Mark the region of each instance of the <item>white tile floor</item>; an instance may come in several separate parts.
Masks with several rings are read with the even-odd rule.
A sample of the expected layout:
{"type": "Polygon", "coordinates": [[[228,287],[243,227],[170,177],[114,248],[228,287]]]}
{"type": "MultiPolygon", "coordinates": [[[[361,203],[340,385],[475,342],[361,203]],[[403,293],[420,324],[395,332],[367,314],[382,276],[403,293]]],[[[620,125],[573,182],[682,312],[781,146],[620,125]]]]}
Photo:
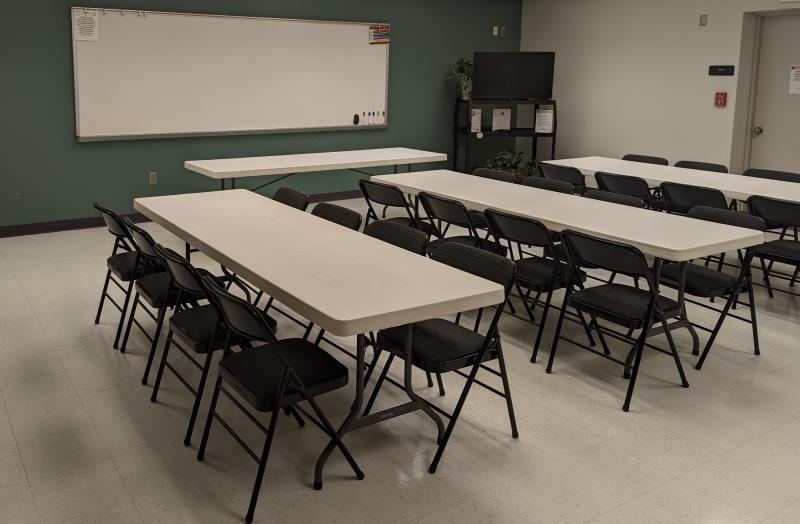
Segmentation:
{"type": "MultiPolygon", "coordinates": [[[[753,357],[749,326],[729,319],[703,371],[695,371],[685,332],[677,333],[691,388],[681,389],[670,357],[647,352],[630,414],[620,411],[625,385],[617,366],[564,345],[552,375],[528,361],[533,327],[507,316],[501,324],[521,438],[511,440],[503,400],[475,388],[436,476],[425,472],[434,451],[434,428],[426,416],[414,414],[346,436],[346,441],[368,477],[357,482],[336,452],[328,464],[323,491],[310,489],[314,462],[326,439],[311,426],[301,429],[283,416],[256,516],[258,522],[797,522],[800,518],[800,367],[797,353],[799,303],[785,294],[771,300],[758,289],[762,357],[753,357]]],[[[218,426],[213,430],[205,464],[195,461],[195,449],[181,445],[191,398],[172,376],[167,373],[158,404],[149,403],[150,388],[139,383],[147,352],[146,339],[134,332],[127,355],[111,350],[117,315],[109,306],[99,326],[92,323],[112,239],[103,228],[0,240],[0,522],[238,522],[243,516],[256,466],[218,426]]],[[[320,400],[335,421],[341,420],[352,399],[352,385],[320,400]]],[[[421,394],[451,407],[462,381],[447,377],[448,396],[442,400],[418,377],[421,394]]],[[[262,436],[228,405],[221,406],[257,447],[262,436]]],[[[181,244],[153,224],[146,226],[159,240],[179,249],[181,244]]],[[[299,328],[279,316],[281,337],[301,334],[299,328]]],[[[690,305],[690,317],[706,324],[714,319],[710,313],[690,305]]],[[[401,399],[399,393],[387,387],[378,403],[401,399]]],[[[543,351],[546,358],[555,318],[551,317],[543,351]]],[[[194,373],[176,357],[172,360],[188,373],[194,373]]],[[[201,254],[194,261],[213,267],[201,254]]]]}

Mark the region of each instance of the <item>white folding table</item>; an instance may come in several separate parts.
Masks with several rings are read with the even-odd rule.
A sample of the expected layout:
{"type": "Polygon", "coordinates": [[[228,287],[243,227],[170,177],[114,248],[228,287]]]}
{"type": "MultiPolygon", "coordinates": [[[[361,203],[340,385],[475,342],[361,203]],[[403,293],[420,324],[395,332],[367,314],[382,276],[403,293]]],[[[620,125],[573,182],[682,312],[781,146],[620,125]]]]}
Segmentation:
{"type": "Polygon", "coordinates": [[[669,166],[658,165],[601,157],[587,157],[546,161],[545,163],[576,168],[586,176],[593,177],[598,171],[642,178],[654,186],[664,182],[671,182],[718,189],[730,200],[747,200],[750,196],[757,195],[786,200],[800,202],[800,184],[796,183],[758,178],[725,173],[720,173],[669,166]]]}
{"type": "MultiPolygon", "coordinates": [[[[372,176],[373,180],[393,185],[405,192],[416,195],[422,192],[457,200],[471,210],[483,211],[489,208],[539,220],[551,231],[573,230],[635,246],[645,254],[654,258],[656,266],[664,260],[681,263],[681,279],[678,298],[681,308],[681,318],[670,327],[688,329],[693,339],[693,354],[699,354],[699,339],[686,314],[683,292],[686,264],[691,260],[730,251],[750,248],[764,243],[765,236],[762,232],[616,204],[473,176],[448,170],[436,170],[394,175],[372,176]]],[[[725,307],[730,308],[736,295],[732,294],[725,307]]],[[[654,329],[651,334],[658,334],[662,330],[654,329]]],[[[743,269],[740,273],[740,284],[744,276],[743,269]]]]}
{"type": "Polygon", "coordinates": [[[406,165],[409,172],[412,164],[447,161],[447,154],[431,152],[400,147],[387,148],[281,155],[203,160],[191,160],[184,163],[186,169],[220,181],[220,188],[225,190],[226,180],[230,180],[230,187],[235,188],[237,178],[260,176],[275,176],[279,177],[252,189],[257,190],[299,173],[339,170],[349,170],[366,175],[372,175],[363,171],[364,168],[394,166],[396,172],[399,165],[406,165]]]}
{"type": "MultiPolygon", "coordinates": [[[[365,333],[501,303],[505,300],[502,286],[423,257],[248,191],[239,190],[141,198],[134,199],[134,208],[186,242],[190,242],[211,258],[245,278],[260,289],[327,331],[339,336],[357,335],[356,395],[350,413],[339,430],[340,434],[421,409],[435,421],[441,438],[444,428],[441,419],[414,391],[411,382],[411,333],[407,335],[404,384],[410,402],[361,417],[364,392],[365,333]]],[[[332,440],[320,456],[315,473],[315,485],[321,486],[322,467],[335,446],[332,440]]]]}

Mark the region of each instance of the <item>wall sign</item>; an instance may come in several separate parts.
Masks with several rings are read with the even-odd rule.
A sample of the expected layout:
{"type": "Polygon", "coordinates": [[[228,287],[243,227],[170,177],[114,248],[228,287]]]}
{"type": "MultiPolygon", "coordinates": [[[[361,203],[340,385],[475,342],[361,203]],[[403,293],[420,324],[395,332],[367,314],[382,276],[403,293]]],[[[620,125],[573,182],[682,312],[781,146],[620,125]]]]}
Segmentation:
{"type": "Polygon", "coordinates": [[[800,95],[800,64],[790,66],[789,83],[789,94],[795,94],[800,95]]]}

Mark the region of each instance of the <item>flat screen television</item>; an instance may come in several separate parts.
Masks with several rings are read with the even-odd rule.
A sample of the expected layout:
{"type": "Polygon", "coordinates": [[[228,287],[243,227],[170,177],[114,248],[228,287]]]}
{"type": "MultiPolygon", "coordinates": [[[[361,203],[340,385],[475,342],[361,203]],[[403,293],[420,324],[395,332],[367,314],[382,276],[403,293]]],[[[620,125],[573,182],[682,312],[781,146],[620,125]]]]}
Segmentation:
{"type": "Polygon", "coordinates": [[[475,52],[473,58],[473,77],[472,98],[478,98],[552,99],[552,94],[555,52],[475,52]]]}

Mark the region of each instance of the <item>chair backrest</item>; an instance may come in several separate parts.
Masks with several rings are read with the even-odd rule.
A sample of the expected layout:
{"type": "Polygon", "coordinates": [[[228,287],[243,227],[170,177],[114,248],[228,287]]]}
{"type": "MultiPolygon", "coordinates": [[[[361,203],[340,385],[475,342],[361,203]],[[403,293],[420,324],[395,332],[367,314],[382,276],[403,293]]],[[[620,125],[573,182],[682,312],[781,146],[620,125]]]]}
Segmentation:
{"type": "Polygon", "coordinates": [[[669,163],[667,159],[660,157],[647,155],[633,154],[627,154],[622,157],[622,160],[632,161],[636,162],[667,166],[669,163]]]}
{"type": "Polygon", "coordinates": [[[365,229],[365,234],[417,254],[422,255],[426,254],[428,239],[427,234],[415,228],[386,220],[381,220],[369,224],[365,229]]]}
{"type": "Polygon", "coordinates": [[[571,261],[576,267],[593,268],[599,268],[633,277],[645,277],[652,290],[652,285],[649,267],[645,256],[637,247],[604,239],[571,230],[565,230],[562,234],[563,241],[567,247],[571,261]]]}
{"type": "Polygon", "coordinates": [[[649,184],[642,178],[633,176],[622,175],[604,172],[600,171],[595,173],[595,178],[600,189],[607,192],[616,193],[633,196],[646,201],[650,201],[651,197],[649,184]]]}
{"type": "Polygon", "coordinates": [[[744,171],[743,176],[753,177],[767,179],[782,181],[800,183],[800,173],[789,172],[785,171],[769,170],[763,169],[751,168],[744,171]]]}
{"type": "Polygon", "coordinates": [[[642,208],[646,207],[645,201],[640,198],[634,196],[606,191],[592,189],[585,192],[583,196],[587,198],[633,207],[642,208]]]}
{"type": "Polygon", "coordinates": [[[554,254],[552,235],[540,220],[524,217],[493,209],[487,209],[484,213],[487,219],[490,229],[496,240],[505,239],[516,243],[538,247],[548,248],[554,254]]]}
{"type": "Polygon", "coordinates": [[[585,191],[586,186],[584,177],[580,170],[570,167],[546,163],[539,163],[537,167],[540,173],[543,178],[567,182],[573,185],[576,193],[581,194],[585,191]]]}
{"type": "MultiPolygon", "coordinates": [[[[504,299],[500,304],[505,304],[516,276],[516,264],[510,259],[479,248],[455,243],[445,243],[430,256],[435,260],[439,262],[491,281],[503,286],[505,294],[504,299]]],[[[497,326],[504,307],[497,307],[484,339],[484,348],[497,332],[497,326]]],[[[476,322],[475,330],[479,329],[476,322]]]]}
{"type": "Polygon", "coordinates": [[[440,220],[446,223],[468,228],[471,235],[476,230],[468,211],[462,203],[456,200],[421,192],[418,196],[428,216],[430,223],[436,228],[434,220],[440,220]]]}
{"type": "Polygon", "coordinates": [[[155,252],[165,261],[167,269],[171,276],[173,284],[182,291],[194,295],[206,296],[206,291],[201,281],[201,276],[196,269],[183,257],[174,251],[159,244],[155,244],[155,252]]]}
{"type": "Polygon", "coordinates": [[[534,176],[530,176],[523,180],[522,184],[530,187],[567,194],[571,195],[575,193],[575,186],[571,183],[563,180],[544,178],[534,176]]]}
{"type": "Polygon", "coordinates": [[[747,199],[748,208],[751,214],[761,218],[772,227],[773,223],[786,227],[791,227],[800,226],[800,203],[761,196],[754,195],[747,199]]]}
{"type": "Polygon", "coordinates": [[[763,219],[757,216],[734,211],[704,206],[696,206],[687,213],[688,217],[701,220],[761,231],[764,231],[766,227],[763,219]]]}
{"type": "Polygon", "coordinates": [[[273,200],[277,201],[294,208],[304,211],[306,210],[309,204],[309,197],[305,193],[289,187],[284,186],[277,189],[273,196],[273,200]]]}
{"type": "Polygon", "coordinates": [[[94,202],[94,207],[100,212],[109,232],[116,237],[123,239],[130,239],[130,233],[122,218],[114,212],[98,203],[99,202],[94,202]]]}
{"type": "Polygon", "coordinates": [[[218,313],[230,330],[234,333],[246,338],[271,342],[275,342],[276,338],[267,321],[263,312],[249,302],[238,297],[225,290],[212,276],[204,275],[201,280],[207,291],[209,300],[217,309],[218,313]]]}
{"type": "Polygon", "coordinates": [[[126,217],[124,221],[130,232],[136,251],[145,259],[154,262],[161,261],[161,257],[156,250],[156,242],[149,233],[134,223],[130,218],[126,217]]]}
{"type": "Polygon", "coordinates": [[[357,230],[359,229],[362,221],[362,217],[360,213],[342,206],[326,202],[322,202],[317,204],[312,211],[311,214],[350,229],[357,230]]]}
{"type": "Polygon", "coordinates": [[[726,165],[712,163],[684,160],[682,160],[675,163],[674,166],[677,167],[698,170],[722,173],[727,173],[728,169],[726,165]]]}
{"type": "Polygon", "coordinates": [[[407,207],[407,202],[404,195],[400,189],[392,185],[375,181],[363,179],[359,181],[359,186],[367,202],[374,202],[381,205],[392,207],[407,207]]]}
{"type": "Polygon", "coordinates": [[[724,195],[720,190],[716,189],[669,182],[663,182],[660,187],[666,203],[667,210],[671,213],[677,213],[684,214],[694,207],[699,206],[704,206],[722,209],[727,209],[728,204],[724,195]]]}
{"type": "Polygon", "coordinates": [[[473,170],[472,175],[480,177],[506,182],[512,183],[515,181],[514,176],[512,173],[505,171],[487,168],[480,167],[473,170]]]}

